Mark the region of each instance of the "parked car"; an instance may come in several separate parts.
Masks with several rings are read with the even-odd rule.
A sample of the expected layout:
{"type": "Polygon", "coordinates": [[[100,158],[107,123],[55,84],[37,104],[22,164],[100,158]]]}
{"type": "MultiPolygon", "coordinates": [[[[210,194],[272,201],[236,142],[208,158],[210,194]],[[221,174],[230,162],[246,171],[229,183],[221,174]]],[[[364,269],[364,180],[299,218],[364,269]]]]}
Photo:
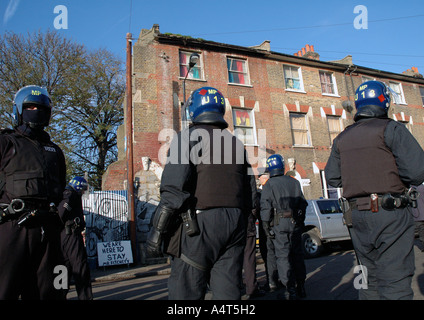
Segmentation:
{"type": "Polygon", "coordinates": [[[305,230],[302,236],[302,245],[306,259],[319,256],[323,252],[323,244],[334,241],[350,240],[349,232],[343,220],[343,214],[337,199],[317,199],[315,200],[308,200],[308,206],[306,210],[305,221],[305,230]]]}

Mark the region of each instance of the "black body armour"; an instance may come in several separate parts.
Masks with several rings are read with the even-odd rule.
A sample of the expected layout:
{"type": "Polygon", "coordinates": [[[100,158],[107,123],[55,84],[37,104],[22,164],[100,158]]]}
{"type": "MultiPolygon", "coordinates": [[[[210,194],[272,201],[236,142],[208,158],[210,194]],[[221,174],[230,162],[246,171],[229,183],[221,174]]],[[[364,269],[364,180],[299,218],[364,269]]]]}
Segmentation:
{"type": "Polygon", "coordinates": [[[9,202],[13,199],[22,199],[31,206],[42,207],[47,207],[52,201],[57,205],[61,199],[64,186],[63,183],[63,153],[53,142],[42,142],[30,139],[18,133],[6,133],[13,144],[14,148],[13,154],[3,169],[3,172],[6,182],[1,193],[1,198],[2,202],[9,202]]]}
{"type": "Polygon", "coordinates": [[[373,193],[382,194],[390,193],[393,194],[400,194],[404,192],[405,187],[399,176],[398,170],[395,159],[391,151],[386,145],[384,141],[384,133],[388,122],[393,120],[387,119],[375,118],[363,121],[359,121],[349,127],[339,135],[337,146],[340,154],[341,164],[341,173],[343,189],[343,196],[348,199],[358,197],[368,196],[373,193]]]}
{"type": "MultiPolygon", "coordinates": [[[[195,191],[196,205],[196,209],[204,209],[216,207],[230,207],[243,208],[250,196],[249,192],[246,192],[249,185],[247,173],[248,167],[244,146],[241,142],[227,130],[218,127],[207,125],[196,125],[193,130],[202,130],[209,139],[201,140],[191,148],[191,160],[195,163],[194,181],[196,181],[195,191]],[[198,154],[193,151],[200,146],[198,154]]],[[[191,139],[196,136],[191,130],[191,139]]]]}

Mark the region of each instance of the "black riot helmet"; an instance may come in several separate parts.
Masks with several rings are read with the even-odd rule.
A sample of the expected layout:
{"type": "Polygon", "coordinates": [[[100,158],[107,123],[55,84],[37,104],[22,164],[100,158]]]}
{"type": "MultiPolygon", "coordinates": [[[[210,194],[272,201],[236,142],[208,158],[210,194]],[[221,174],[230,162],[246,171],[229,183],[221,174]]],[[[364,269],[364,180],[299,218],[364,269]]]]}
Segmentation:
{"type": "Polygon", "coordinates": [[[194,124],[215,124],[226,128],[228,125],[224,119],[225,109],[225,99],[221,92],[215,88],[209,87],[203,87],[194,91],[189,98],[187,104],[190,118],[194,124]]]}
{"type": "Polygon", "coordinates": [[[51,114],[51,100],[46,89],[35,85],[31,85],[21,88],[15,95],[13,109],[13,115],[15,122],[15,126],[18,126],[22,124],[26,124],[32,128],[43,128],[49,125],[51,114]],[[31,106],[36,108],[35,110],[31,110],[31,106]]]}

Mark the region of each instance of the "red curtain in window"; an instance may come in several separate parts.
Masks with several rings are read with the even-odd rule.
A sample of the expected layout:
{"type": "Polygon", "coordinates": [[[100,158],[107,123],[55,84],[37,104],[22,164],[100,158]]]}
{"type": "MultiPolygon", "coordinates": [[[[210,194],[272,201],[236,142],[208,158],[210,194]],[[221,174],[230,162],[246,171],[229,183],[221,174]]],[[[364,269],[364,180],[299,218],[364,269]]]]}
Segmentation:
{"type": "Polygon", "coordinates": [[[239,82],[237,83],[244,84],[245,84],[245,81],[243,71],[244,73],[243,66],[243,61],[235,60],[236,70],[240,72],[242,72],[238,74],[239,82]]]}

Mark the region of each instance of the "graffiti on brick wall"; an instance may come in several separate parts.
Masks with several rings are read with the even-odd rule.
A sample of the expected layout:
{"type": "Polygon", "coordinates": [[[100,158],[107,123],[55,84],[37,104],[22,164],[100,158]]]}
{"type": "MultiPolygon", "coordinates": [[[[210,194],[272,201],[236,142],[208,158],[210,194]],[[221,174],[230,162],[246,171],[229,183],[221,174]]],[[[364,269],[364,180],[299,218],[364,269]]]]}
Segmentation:
{"type": "Polygon", "coordinates": [[[91,258],[97,257],[97,242],[104,242],[124,240],[129,240],[128,223],[128,216],[127,193],[124,189],[124,191],[102,191],[90,193],[87,197],[83,196],[83,204],[86,226],[86,248],[88,257],[91,258]]]}

